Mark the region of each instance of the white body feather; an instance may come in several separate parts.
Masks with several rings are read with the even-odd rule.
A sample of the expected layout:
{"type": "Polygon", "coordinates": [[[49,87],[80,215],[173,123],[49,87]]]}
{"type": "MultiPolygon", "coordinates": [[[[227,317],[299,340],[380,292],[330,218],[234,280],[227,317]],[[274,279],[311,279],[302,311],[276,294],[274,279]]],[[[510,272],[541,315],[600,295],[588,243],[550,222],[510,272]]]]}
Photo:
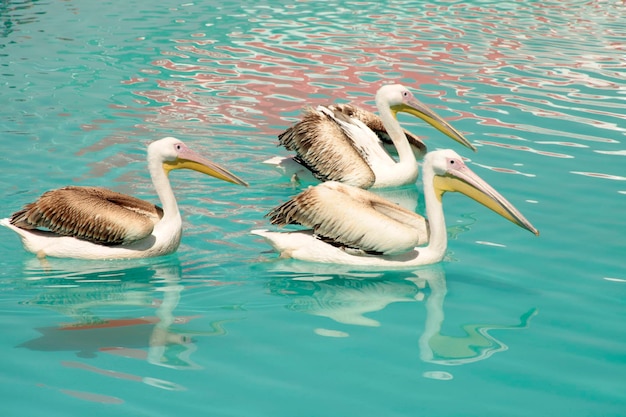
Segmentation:
{"type": "Polygon", "coordinates": [[[260,229],[251,232],[266,239],[282,258],[291,258],[303,261],[373,267],[382,267],[386,269],[392,269],[411,268],[417,266],[435,263],[442,261],[445,251],[440,253],[426,252],[421,255],[419,247],[399,255],[358,255],[352,254],[342,248],[336,247],[322,241],[313,235],[311,231],[279,232],[260,229]]]}
{"type": "Polygon", "coordinates": [[[180,243],[182,233],[182,229],[175,224],[158,224],[150,237],[134,243],[126,245],[107,246],[66,236],[60,236],[50,232],[21,229],[11,224],[8,218],[0,219],[0,224],[14,231],[20,238],[24,247],[28,251],[41,257],[45,256],[80,259],[125,259],[161,256],[176,251],[180,243]]]}

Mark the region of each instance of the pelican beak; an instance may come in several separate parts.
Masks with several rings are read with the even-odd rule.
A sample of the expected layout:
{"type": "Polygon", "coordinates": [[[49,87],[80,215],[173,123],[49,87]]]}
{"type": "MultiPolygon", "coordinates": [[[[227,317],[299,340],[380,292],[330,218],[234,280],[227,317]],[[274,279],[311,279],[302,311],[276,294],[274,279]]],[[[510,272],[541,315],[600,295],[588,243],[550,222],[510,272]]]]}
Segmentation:
{"type": "Polygon", "coordinates": [[[453,168],[449,168],[446,174],[442,176],[435,176],[434,183],[439,199],[447,191],[452,191],[461,192],[512,222],[538,236],[539,232],[515,207],[492,187],[465,165],[462,163],[453,168]]]}
{"type": "Polygon", "coordinates": [[[164,168],[167,174],[170,170],[180,169],[189,169],[197,171],[231,183],[247,186],[249,185],[247,183],[226,169],[215,163],[208,160],[190,149],[185,147],[184,149],[180,151],[177,158],[172,161],[167,161],[163,163],[164,168]]]}
{"type": "Polygon", "coordinates": [[[475,151],[477,150],[465,137],[441,117],[424,104],[416,99],[414,98],[401,104],[392,106],[391,108],[394,113],[402,112],[411,114],[423,120],[434,127],[438,130],[459,143],[475,151]]]}

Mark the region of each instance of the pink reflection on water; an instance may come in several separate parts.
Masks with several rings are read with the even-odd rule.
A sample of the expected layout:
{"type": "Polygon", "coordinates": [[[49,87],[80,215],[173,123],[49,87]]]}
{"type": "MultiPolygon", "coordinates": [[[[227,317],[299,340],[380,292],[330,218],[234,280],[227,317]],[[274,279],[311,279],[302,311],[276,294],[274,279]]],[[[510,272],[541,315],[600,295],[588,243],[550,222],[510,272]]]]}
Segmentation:
{"type": "Polygon", "coordinates": [[[473,164],[492,171],[502,173],[519,175],[527,177],[533,177],[537,176],[535,174],[525,173],[518,170],[513,169],[509,168],[497,167],[487,165],[474,162],[473,163],[473,164]]]}
{"type": "MultiPolygon", "coordinates": [[[[414,56],[402,49],[396,50],[385,46],[384,54],[380,46],[359,46],[362,55],[351,55],[336,48],[330,48],[318,45],[297,45],[300,50],[289,45],[268,45],[253,39],[244,43],[249,49],[226,47],[220,49],[233,55],[255,51],[254,59],[226,59],[222,56],[217,57],[219,66],[215,67],[216,62],[197,58],[194,64],[181,64],[168,59],[154,60],[153,65],[171,73],[186,74],[181,81],[157,80],[158,90],[136,91],[137,95],[158,103],[168,105],[157,108],[163,114],[177,113],[182,119],[209,121],[206,114],[207,102],[197,100],[198,95],[203,92],[219,91],[218,95],[248,99],[243,105],[238,99],[237,106],[252,107],[265,119],[259,123],[258,117],[251,119],[245,114],[237,113],[242,117],[239,122],[254,125],[285,125],[282,114],[300,112],[306,103],[313,105],[318,104],[308,97],[319,95],[319,104],[331,101],[349,101],[352,97],[362,95],[371,98],[380,84],[364,83],[364,77],[373,74],[381,80],[386,77],[379,68],[379,62],[370,63],[368,57],[388,55],[389,68],[383,72],[402,74],[401,67],[414,56]],[[245,85],[231,84],[235,79],[245,79],[245,85]],[[338,88],[342,85],[351,85],[350,90],[338,88]],[[337,88],[333,90],[333,84],[338,82],[337,88]],[[308,62],[313,56],[315,63],[308,62]],[[334,95],[328,98],[329,91],[334,95]]],[[[216,116],[232,114],[233,102],[225,101],[213,103],[216,116]]],[[[435,77],[421,73],[414,73],[410,76],[419,84],[435,84],[435,77]]],[[[207,56],[200,48],[193,47],[184,49],[200,56],[207,56]]],[[[457,80],[442,73],[437,76],[441,80],[457,80]]],[[[426,50],[430,44],[422,41],[420,48],[426,50]]],[[[450,58],[448,53],[439,58],[450,58]]],[[[427,62],[420,62],[425,67],[427,62]]]]}
{"type": "Polygon", "coordinates": [[[626,181],[626,177],[601,173],[593,172],[575,171],[571,171],[572,174],[574,174],[586,176],[594,178],[608,179],[611,180],[626,181]]]}
{"type": "Polygon", "coordinates": [[[120,398],[106,395],[89,392],[65,389],[59,389],[59,391],[67,395],[84,400],[104,404],[121,404],[125,401],[120,398]]]}
{"type": "MultiPolygon", "coordinates": [[[[624,58],[614,53],[625,46],[619,39],[625,32],[603,22],[618,22],[610,8],[599,8],[591,3],[576,11],[564,4],[512,3],[503,8],[461,3],[414,5],[390,5],[383,14],[374,2],[351,3],[357,15],[348,23],[339,12],[321,16],[307,14],[308,3],[304,1],[278,11],[250,6],[246,30],[238,27],[227,34],[228,41],[213,39],[210,32],[199,32],[195,26],[186,36],[178,36],[140,76],[129,78],[122,83],[143,85],[134,92],[139,110],[128,114],[145,120],[143,126],[160,125],[192,134],[206,126],[225,126],[255,129],[256,134],[273,137],[296,119],[305,105],[352,101],[373,110],[373,94],[382,83],[399,81],[434,97],[457,114],[451,121],[475,120],[477,132],[495,137],[504,131],[555,133],[561,136],[571,136],[568,131],[551,131],[540,128],[546,120],[563,120],[607,130],[619,131],[619,125],[606,120],[622,118],[621,108],[607,92],[622,88],[620,68],[624,66],[624,58]],[[606,19],[596,21],[584,12],[590,8],[606,19]],[[594,34],[598,48],[581,31],[594,34]],[[571,103],[578,103],[587,110],[572,108],[571,103]],[[518,123],[521,112],[526,124],[518,123]]],[[[562,158],[571,156],[529,148],[524,151],[562,158]]],[[[611,142],[612,138],[590,137],[584,139],[611,142]]],[[[563,129],[577,129],[575,125],[564,125],[563,129]]]]}

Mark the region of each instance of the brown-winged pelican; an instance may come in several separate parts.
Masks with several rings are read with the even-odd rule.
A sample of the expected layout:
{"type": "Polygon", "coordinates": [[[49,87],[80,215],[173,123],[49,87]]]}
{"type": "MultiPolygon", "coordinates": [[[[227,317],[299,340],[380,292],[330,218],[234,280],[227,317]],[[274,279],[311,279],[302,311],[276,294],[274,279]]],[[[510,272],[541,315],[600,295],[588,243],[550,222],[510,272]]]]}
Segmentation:
{"type": "Polygon", "coordinates": [[[177,169],[191,169],[236,184],[247,185],[245,182],[224,168],[204,158],[189,148],[181,141],[170,136],[151,143],[148,147],[148,166],[151,178],[163,208],[139,199],[103,188],[70,186],[46,192],[36,201],[27,205],[9,218],[0,220],[0,224],[16,232],[21,239],[25,249],[40,256],[93,259],[134,258],[159,256],[174,252],[179,247],[182,231],[182,220],[168,177],[169,171],[177,169]]]}

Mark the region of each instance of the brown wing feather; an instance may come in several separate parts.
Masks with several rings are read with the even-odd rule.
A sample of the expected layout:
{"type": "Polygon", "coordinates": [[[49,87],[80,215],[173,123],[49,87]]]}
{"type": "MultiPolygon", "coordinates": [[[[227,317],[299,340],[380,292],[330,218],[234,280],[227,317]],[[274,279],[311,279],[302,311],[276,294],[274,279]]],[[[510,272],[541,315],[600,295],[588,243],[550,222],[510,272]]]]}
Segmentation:
{"type": "Polygon", "coordinates": [[[45,192],[36,202],[29,204],[19,211],[13,214],[11,218],[11,223],[18,227],[26,229],[45,229],[61,235],[74,237],[96,243],[109,245],[126,244],[149,236],[152,232],[154,226],[163,215],[161,208],[145,201],[103,188],[95,187],[77,187],[72,186],[45,192]]]}
{"type": "Polygon", "coordinates": [[[428,241],[428,230],[426,222],[422,216],[401,207],[371,192],[335,182],[327,182],[308,189],[272,210],[268,215],[271,223],[277,225],[297,224],[312,228],[315,234],[344,246],[370,252],[392,254],[405,252],[428,241]]]}
{"type": "MultiPolygon", "coordinates": [[[[347,116],[356,118],[362,122],[372,130],[379,137],[381,141],[387,145],[391,145],[392,143],[380,117],[373,113],[359,107],[349,104],[337,104],[329,106],[329,108],[335,111],[340,112],[347,116]]],[[[426,145],[416,136],[407,130],[403,129],[409,143],[412,147],[417,159],[422,159],[427,151],[426,145]]]]}
{"type": "Polygon", "coordinates": [[[286,149],[296,152],[298,160],[310,170],[314,176],[322,181],[338,181],[364,188],[369,188],[375,181],[374,173],[352,144],[339,125],[328,116],[308,107],[304,113],[301,121],[297,123],[278,136],[279,141],[286,149]]]}

